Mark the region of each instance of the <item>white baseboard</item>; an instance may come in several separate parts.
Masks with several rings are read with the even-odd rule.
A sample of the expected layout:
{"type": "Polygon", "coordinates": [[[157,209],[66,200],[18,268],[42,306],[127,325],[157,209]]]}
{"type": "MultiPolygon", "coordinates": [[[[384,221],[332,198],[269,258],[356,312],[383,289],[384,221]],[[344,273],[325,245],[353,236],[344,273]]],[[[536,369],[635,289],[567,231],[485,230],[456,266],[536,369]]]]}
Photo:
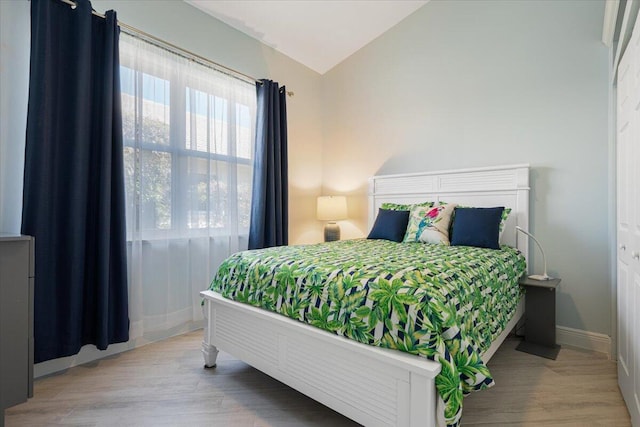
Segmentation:
{"type": "Polygon", "coordinates": [[[580,348],[607,354],[608,357],[611,358],[611,339],[608,335],[561,326],[556,326],[556,342],[560,345],[567,345],[580,348]]]}
{"type": "Polygon", "coordinates": [[[78,354],[72,356],[60,358],[38,363],[34,365],[34,378],[38,378],[68,369],[72,367],[91,362],[148,344],[202,328],[205,322],[201,320],[199,321],[189,322],[178,327],[158,332],[149,333],[144,336],[136,338],[124,343],[110,344],[107,350],[101,351],[92,345],[87,345],[83,346],[78,354]]]}

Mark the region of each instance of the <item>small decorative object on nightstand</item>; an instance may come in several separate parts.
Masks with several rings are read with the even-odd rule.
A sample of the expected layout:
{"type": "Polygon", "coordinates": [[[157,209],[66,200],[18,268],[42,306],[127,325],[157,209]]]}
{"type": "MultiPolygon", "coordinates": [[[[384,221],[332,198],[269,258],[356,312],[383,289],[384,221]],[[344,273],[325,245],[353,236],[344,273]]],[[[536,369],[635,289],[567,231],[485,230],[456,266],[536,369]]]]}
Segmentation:
{"type": "Polygon", "coordinates": [[[317,219],[330,221],[325,225],[324,232],[324,238],[325,242],[335,241],[340,239],[340,229],[335,221],[340,220],[347,219],[347,205],[345,196],[320,196],[317,200],[317,219]]]}
{"type": "Polygon", "coordinates": [[[557,278],[546,280],[538,280],[524,277],[519,281],[520,285],[525,287],[526,292],[525,301],[525,339],[518,345],[517,350],[555,360],[561,347],[556,344],[556,289],[561,280],[557,278]]]}

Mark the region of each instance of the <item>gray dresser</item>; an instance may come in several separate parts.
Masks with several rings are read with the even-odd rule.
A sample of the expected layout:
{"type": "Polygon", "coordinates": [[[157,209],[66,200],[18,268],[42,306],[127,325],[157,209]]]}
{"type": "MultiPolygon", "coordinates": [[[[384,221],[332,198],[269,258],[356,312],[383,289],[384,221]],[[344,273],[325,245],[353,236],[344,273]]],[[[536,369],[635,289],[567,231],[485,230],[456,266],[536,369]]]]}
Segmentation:
{"type": "Polygon", "coordinates": [[[33,395],[33,319],[34,253],[34,239],[28,236],[0,233],[0,427],[4,425],[4,409],[24,402],[33,395]]]}

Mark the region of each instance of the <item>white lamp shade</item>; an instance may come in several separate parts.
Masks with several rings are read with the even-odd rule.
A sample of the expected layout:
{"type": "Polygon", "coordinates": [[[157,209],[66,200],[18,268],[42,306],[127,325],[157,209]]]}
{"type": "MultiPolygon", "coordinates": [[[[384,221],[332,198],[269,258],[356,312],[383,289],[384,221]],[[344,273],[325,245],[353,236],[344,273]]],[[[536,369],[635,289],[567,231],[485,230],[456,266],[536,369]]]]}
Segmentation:
{"type": "Polygon", "coordinates": [[[331,221],[347,219],[347,205],[345,196],[320,196],[317,200],[317,220],[327,220],[331,221]]]}

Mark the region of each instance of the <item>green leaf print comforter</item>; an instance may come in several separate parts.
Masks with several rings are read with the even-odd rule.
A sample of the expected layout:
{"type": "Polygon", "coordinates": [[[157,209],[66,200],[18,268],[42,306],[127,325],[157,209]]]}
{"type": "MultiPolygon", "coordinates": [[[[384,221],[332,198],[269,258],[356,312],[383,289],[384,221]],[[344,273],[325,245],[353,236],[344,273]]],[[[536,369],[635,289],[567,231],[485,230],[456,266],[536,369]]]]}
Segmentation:
{"type": "Polygon", "coordinates": [[[454,427],[460,423],[463,395],[492,386],[493,380],[489,371],[481,360],[481,355],[502,331],[517,307],[521,293],[517,279],[526,271],[525,258],[515,249],[505,246],[500,250],[416,243],[397,243],[384,240],[363,240],[342,241],[304,246],[291,246],[241,252],[233,255],[221,265],[209,288],[227,298],[263,308],[365,344],[400,350],[439,362],[443,366],[436,380],[436,387],[444,403],[446,423],[454,427]]]}

